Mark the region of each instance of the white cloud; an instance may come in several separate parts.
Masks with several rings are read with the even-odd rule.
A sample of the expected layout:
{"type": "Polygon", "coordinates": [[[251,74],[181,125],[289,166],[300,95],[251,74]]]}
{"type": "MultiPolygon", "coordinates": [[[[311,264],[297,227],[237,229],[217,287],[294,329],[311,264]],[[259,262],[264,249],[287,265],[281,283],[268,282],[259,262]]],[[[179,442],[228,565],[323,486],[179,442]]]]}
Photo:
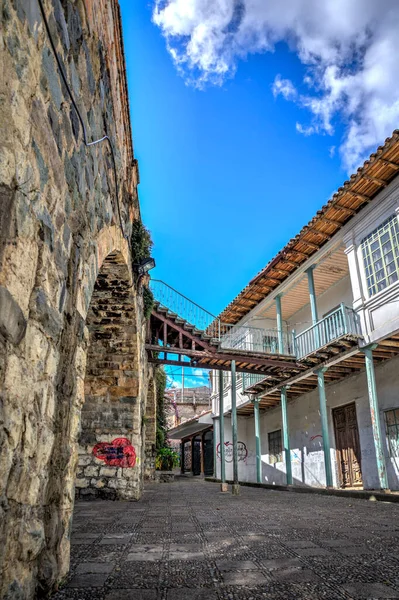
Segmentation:
{"type": "Polygon", "coordinates": [[[208,374],[207,371],[200,369],[193,369],[192,374],[195,376],[202,377],[206,378],[208,374]]]}
{"type": "Polygon", "coordinates": [[[287,100],[295,100],[297,97],[297,91],[291,81],[287,79],[282,79],[281,75],[277,75],[274,81],[272,88],[273,93],[274,97],[281,95],[287,100]]]}
{"type": "Polygon", "coordinates": [[[307,91],[300,94],[295,86],[281,75],[277,76],[272,87],[275,96],[281,95],[287,100],[293,100],[309,112],[309,124],[296,124],[297,130],[307,135],[314,133],[333,134],[335,122],[345,123],[345,133],[340,148],[345,167],[352,169],[360,163],[366,155],[387,137],[399,123],[399,62],[397,58],[397,43],[399,27],[399,0],[291,0],[285,0],[283,6],[280,0],[156,0],[152,19],[160,27],[175,65],[187,82],[199,87],[211,84],[221,85],[226,78],[234,76],[237,61],[252,53],[273,51],[277,42],[284,41],[295,51],[307,70],[301,86],[307,91]]]}

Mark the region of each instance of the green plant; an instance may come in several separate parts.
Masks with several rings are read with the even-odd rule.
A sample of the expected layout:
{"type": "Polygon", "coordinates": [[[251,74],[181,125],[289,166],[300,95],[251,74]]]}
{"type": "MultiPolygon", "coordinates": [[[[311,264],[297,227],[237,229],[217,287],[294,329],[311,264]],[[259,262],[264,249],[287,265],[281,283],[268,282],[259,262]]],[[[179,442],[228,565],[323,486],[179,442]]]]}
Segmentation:
{"type": "Polygon", "coordinates": [[[144,315],[145,319],[148,320],[151,314],[154,304],[154,297],[152,291],[147,286],[143,286],[142,291],[143,295],[144,315]]]}
{"type": "Polygon", "coordinates": [[[169,447],[163,447],[158,450],[157,455],[155,461],[155,466],[157,470],[166,470],[170,471],[175,467],[179,466],[180,459],[179,455],[176,451],[169,447]]]}
{"type": "Polygon", "coordinates": [[[153,244],[151,237],[150,231],[144,226],[140,219],[136,219],[133,223],[132,227],[131,242],[132,255],[134,263],[138,263],[142,260],[151,256],[151,251],[153,244]]]}

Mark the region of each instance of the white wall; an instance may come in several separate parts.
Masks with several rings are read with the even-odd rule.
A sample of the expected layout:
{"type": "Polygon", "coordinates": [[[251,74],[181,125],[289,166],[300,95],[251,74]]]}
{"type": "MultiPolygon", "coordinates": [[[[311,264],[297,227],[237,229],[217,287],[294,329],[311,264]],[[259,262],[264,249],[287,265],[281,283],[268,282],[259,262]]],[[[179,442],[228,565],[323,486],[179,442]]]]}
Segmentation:
{"type": "MultiPolygon", "coordinates": [[[[347,306],[352,307],[353,301],[353,297],[349,274],[319,296],[316,287],[317,307],[319,319],[334,308],[343,303],[347,306]]],[[[295,330],[298,334],[312,325],[312,321],[310,304],[309,303],[298,311],[288,319],[288,327],[289,331],[295,330]]],[[[315,272],[318,270],[316,266],[315,272]]],[[[282,302],[285,302],[283,297],[282,302]]]]}
{"type": "MultiPolygon", "coordinates": [[[[318,392],[314,391],[288,403],[288,414],[290,437],[292,470],[295,485],[325,486],[324,456],[321,436],[321,429],[318,392]]],[[[352,402],[356,403],[357,417],[361,451],[364,489],[379,489],[379,484],[368,399],[366,374],[364,371],[337,383],[328,385],[326,389],[334,483],[337,487],[337,473],[335,455],[335,441],[332,417],[332,409],[352,402]]],[[[391,490],[399,490],[399,458],[389,457],[386,444],[384,410],[399,407],[399,356],[376,367],[376,379],[383,439],[387,463],[388,481],[391,490]]],[[[268,452],[268,433],[281,428],[281,411],[279,407],[261,415],[262,471],[262,482],[270,484],[286,484],[285,463],[270,464],[268,452]]],[[[254,427],[254,417],[238,417],[238,439],[246,444],[248,455],[246,461],[239,461],[239,480],[244,481],[256,481],[256,461],[254,427]]],[[[231,421],[225,418],[225,441],[231,441],[231,421]]],[[[226,463],[226,477],[232,479],[232,463],[226,463]]],[[[218,460],[218,477],[220,477],[220,460],[218,460]]]]}

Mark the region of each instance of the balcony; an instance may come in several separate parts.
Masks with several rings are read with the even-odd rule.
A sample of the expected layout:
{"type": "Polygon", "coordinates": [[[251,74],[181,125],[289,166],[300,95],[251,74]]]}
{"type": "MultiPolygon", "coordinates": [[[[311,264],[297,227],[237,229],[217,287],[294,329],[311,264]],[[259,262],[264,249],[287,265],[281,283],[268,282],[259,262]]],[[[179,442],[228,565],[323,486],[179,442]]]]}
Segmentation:
{"type": "Polygon", "coordinates": [[[279,332],[275,329],[269,329],[257,328],[245,325],[231,325],[219,323],[220,331],[220,348],[224,350],[240,350],[246,352],[265,354],[293,356],[292,345],[292,341],[285,331],[281,332],[281,348],[279,345],[279,332]]]}
{"type": "Polygon", "coordinates": [[[299,361],[323,349],[331,346],[343,339],[355,341],[362,337],[360,326],[357,315],[353,309],[342,304],[338,308],[301,333],[293,335],[295,355],[299,361]]]}

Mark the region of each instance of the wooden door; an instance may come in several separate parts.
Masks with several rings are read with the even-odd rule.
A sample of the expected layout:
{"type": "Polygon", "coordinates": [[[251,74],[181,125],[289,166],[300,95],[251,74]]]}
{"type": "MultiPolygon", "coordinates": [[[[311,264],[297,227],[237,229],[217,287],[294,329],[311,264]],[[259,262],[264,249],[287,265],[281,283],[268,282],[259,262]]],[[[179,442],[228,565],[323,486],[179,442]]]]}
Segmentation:
{"type": "Polygon", "coordinates": [[[355,403],[352,403],[333,410],[333,415],[336,444],[337,461],[340,480],[340,486],[344,488],[349,487],[362,487],[361,459],[361,455],[355,403]]]}

